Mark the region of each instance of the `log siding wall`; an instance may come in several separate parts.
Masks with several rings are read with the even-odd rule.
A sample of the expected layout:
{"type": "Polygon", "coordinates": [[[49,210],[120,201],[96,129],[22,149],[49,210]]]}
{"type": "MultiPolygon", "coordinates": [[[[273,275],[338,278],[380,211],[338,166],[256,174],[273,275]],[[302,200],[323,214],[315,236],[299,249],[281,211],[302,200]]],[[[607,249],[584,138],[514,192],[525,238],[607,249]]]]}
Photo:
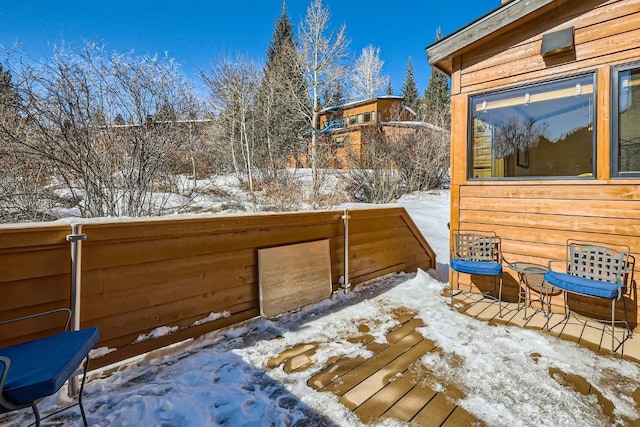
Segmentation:
{"type": "MultiPolygon", "coordinates": [[[[100,222],[83,224],[82,231],[88,238],[82,244],[81,326],[97,325],[102,332],[98,346],[116,350],[93,362],[92,367],[103,366],[258,316],[259,306],[257,249],[329,238],[330,242],[334,290],[338,289],[338,279],[343,273],[343,211],[296,213],[100,222]],[[139,336],[162,326],[177,328],[176,332],[158,338],[135,342],[139,336]],[[228,313],[228,317],[195,325],[211,313],[228,313]]],[[[0,320],[70,305],[70,248],[64,237],[72,231],[69,226],[37,224],[29,227],[0,227],[0,320]]],[[[388,273],[435,268],[435,254],[403,208],[350,209],[349,237],[350,249],[350,282],[354,285],[388,273]]],[[[51,333],[57,321],[43,319],[0,329],[0,346],[51,333]]]]}

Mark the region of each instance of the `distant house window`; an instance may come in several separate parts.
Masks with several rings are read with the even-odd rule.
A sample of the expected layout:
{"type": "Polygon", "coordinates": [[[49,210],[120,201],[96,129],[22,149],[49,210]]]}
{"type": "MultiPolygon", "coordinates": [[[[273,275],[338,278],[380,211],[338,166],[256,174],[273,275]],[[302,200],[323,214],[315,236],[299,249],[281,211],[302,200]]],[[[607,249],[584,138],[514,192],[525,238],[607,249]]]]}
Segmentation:
{"type": "Polygon", "coordinates": [[[359,123],[363,123],[363,114],[359,114],[357,117],[357,122],[359,123]]]}
{"type": "Polygon", "coordinates": [[[369,111],[368,113],[364,113],[364,122],[368,122],[371,121],[371,114],[369,111]]]}
{"type": "Polygon", "coordinates": [[[348,119],[349,126],[350,125],[352,125],[356,123],[356,117],[354,116],[350,116],[348,119]]]}
{"type": "Polygon", "coordinates": [[[469,175],[470,179],[557,177],[593,177],[595,168],[595,74],[582,75],[488,94],[471,96],[470,103],[469,156],[469,175]]]}
{"type": "Polygon", "coordinates": [[[338,118],[336,119],[328,120],[324,122],[324,124],[323,128],[326,129],[333,129],[340,128],[344,127],[344,119],[342,118],[338,118]]]}
{"type": "Polygon", "coordinates": [[[334,146],[339,148],[344,147],[345,147],[348,142],[348,136],[339,136],[341,137],[336,137],[334,140],[334,146]]]}
{"type": "Polygon", "coordinates": [[[633,63],[613,68],[612,73],[612,138],[612,175],[619,177],[630,176],[635,177],[640,176],[640,63],[633,63]]]}

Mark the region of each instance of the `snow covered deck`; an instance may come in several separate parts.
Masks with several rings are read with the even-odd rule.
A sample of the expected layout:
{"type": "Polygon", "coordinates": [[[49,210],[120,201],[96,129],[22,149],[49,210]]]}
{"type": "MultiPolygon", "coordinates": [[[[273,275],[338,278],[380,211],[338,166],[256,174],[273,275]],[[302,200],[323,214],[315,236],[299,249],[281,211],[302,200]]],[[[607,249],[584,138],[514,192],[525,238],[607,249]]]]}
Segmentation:
{"type": "MultiPolygon", "coordinates": [[[[430,368],[424,361],[448,359],[453,369],[460,368],[464,361],[456,361],[456,355],[448,354],[432,340],[424,336],[417,330],[426,325],[415,311],[395,311],[398,324],[385,335],[386,343],[375,342],[366,321],[357,325],[361,334],[347,339],[351,343],[359,343],[372,353],[370,357],[336,357],[330,360],[308,380],[307,385],[317,391],[332,393],[365,424],[394,420],[421,426],[466,426],[483,425],[484,421],[463,408],[459,403],[465,396],[464,386],[457,385],[455,379],[430,368]]],[[[457,295],[455,300],[458,311],[490,325],[508,325],[541,331],[546,329],[547,319],[542,311],[529,308],[527,318],[523,316],[524,306],[508,302],[503,309],[503,318],[498,317],[498,303],[475,293],[464,292],[457,295]]],[[[576,343],[604,356],[609,356],[609,340],[605,325],[593,321],[564,323],[562,314],[554,313],[549,320],[550,329],[548,333],[561,339],[576,343]]],[[[583,376],[559,367],[549,367],[548,375],[567,389],[599,403],[601,411],[600,418],[616,425],[621,421],[616,416],[616,406],[605,397],[598,385],[593,385],[583,376]]],[[[286,350],[268,361],[269,368],[281,367],[286,373],[292,374],[314,368],[314,355],[322,348],[318,342],[302,343],[286,350]]],[[[640,363],[640,340],[627,340],[623,352],[615,356],[640,363]]],[[[636,410],[640,409],[640,387],[633,394],[636,410]]],[[[534,352],[528,355],[535,363],[545,355],[534,352]]],[[[529,425],[528,420],[518,419],[522,425],[529,425]]],[[[532,420],[530,425],[538,425],[532,420]]]]}

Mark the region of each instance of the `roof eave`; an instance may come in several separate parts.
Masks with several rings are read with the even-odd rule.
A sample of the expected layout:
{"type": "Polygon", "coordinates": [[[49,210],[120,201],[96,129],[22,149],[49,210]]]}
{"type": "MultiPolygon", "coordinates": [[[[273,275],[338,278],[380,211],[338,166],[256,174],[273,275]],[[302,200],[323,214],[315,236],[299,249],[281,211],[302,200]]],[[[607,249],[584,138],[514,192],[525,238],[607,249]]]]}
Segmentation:
{"type": "Polygon", "coordinates": [[[534,12],[551,4],[557,0],[513,0],[504,4],[448,36],[426,47],[429,64],[450,75],[453,71],[452,58],[455,54],[486,38],[499,32],[504,28],[526,17],[534,12]]]}

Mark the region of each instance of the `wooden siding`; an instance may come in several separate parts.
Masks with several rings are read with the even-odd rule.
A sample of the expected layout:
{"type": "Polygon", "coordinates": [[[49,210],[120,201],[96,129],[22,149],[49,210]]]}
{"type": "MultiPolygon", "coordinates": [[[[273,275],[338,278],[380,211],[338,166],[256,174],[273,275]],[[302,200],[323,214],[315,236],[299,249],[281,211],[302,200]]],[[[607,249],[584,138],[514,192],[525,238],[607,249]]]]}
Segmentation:
{"type": "MultiPolygon", "coordinates": [[[[547,259],[564,257],[564,243],[570,238],[630,245],[633,254],[640,260],[640,179],[611,179],[610,135],[612,122],[610,115],[611,99],[611,66],[634,61],[640,58],[640,30],[637,24],[640,20],[640,0],[576,0],[556,3],[522,19],[516,27],[502,28],[485,39],[458,51],[451,57],[452,71],[451,209],[451,228],[493,230],[502,237],[505,255],[509,261],[526,260],[546,264],[547,259]],[[469,96],[573,75],[584,72],[595,72],[597,80],[596,97],[596,133],[595,180],[551,179],[517,180],[468,180],[468,114],[469,96]],[[575,52],[545,59],[540,54],[542,35],[569,27],[575,28],[575,52]]],[[[628,300],[629,312],[637,322],[638,304],[637,291],[633,290],[628,300]]],[[[640,267],[636,263],[635,279],[640,282],[640,267]]]]}
{"type": "Polygon", "coordinates": [[[480,48],[461,56],[461,88],[464,93],[475,93],[538,80],[543,80],[587,70],[595,70],[604,65],[608,68],[611,64],[637,59],[640,52],[640,30],[636,24],[640,18],[640,3],[636,0],[619,0],[605,2],[601,0],[587,0],[585,1],[574,1],[530,21],[511,32],[488,43],[480,48]],[[545,60],[540,54],[540,47],[543,34],[571,27],[575,27],[575,57],[566,56],[545,60]]]}
{"type": "MultiPolygon", "coordinates": [[[[338,288],[338,279],[343,273],[343,211],[325,211],[276,214],[120,221],[84,223],[82,231],[88,238],[82,245],[82,282],[81,325],[100,327],[101,339],[97,346],[116,350],[97,360],[93,367],[105,365],[258,316],[259,312],[257,249],[329,238],[331,255],[331,273],[334,290],[338,288]],[[154,339],[135,341],[142,335],[162,326],[177,328],[176,332],[154,339]],[[226,317],[200,324],[211,313],[226,313],[226,317]]],[[[64,237],[71,231],[69,226],[38,225],[27,228],[0,227],[0,289],[3,296],[0,308],[0,320],[57,307],[69,307],[70,290],[70,248],[64,237]]],[[[435,254],[403,208],[350,209],[349,237],[350,245],[350,282],[354,285],[388,273],[434,268],[435,254]]],[[[0,328],[0,345],[42,335],[50,330],[51,320],[0,328]]]]}

